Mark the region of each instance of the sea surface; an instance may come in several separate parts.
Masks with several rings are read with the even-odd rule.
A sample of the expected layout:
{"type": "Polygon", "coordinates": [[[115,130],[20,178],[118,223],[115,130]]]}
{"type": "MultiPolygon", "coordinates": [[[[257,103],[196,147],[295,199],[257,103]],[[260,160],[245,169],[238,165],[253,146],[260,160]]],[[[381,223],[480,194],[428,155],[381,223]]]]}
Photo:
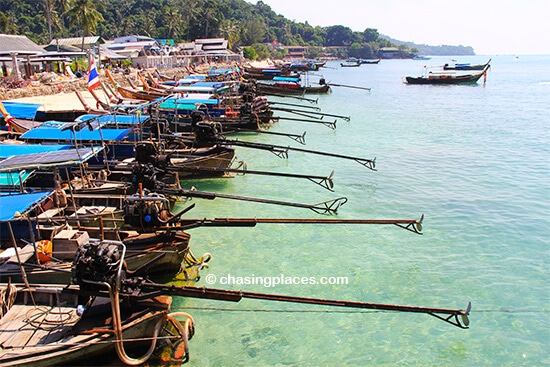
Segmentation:
{"type": "MultiPolygon", "coordinates": [[[[309,78],[314,81],[321,74],[328,83],[372,88],[369,90],[334,86],[331,94],[306,97],[317,99],[317,104],[286,98],[269,98],[273,101],[318,106],[322,112],[352,117],[349,122],[338,118],[335,131],[321,124],[280,120],[270,131],[307,135],[305,147],[284,136],[245,133],[231,138],[371,159],[376,157],[376,171],[372,171],[353,160],[289,150],[287,160],[266,151],[237,147],[237,156],[252,170],[328,176],[334,170],[334,193],[305,179],[254,175],[183,182],[185,188],[298,203],[313,204],[340,197],[348,200],[333,217],[302,208],[219,198],[212,200],[194,199],[179,206],[196,205],[185,217],[277,218],[418,219],[424,214],[422,236],[391,225],[260,224],[250,228],[199,228],[190,230],[192,250],[197,257],[209,252],[213,257],[197,285],[256,292],[404,305],[464,309],[471,302],[470,329],[461,329],[426,314],[371,311],[245,299],[237,302],[174,298],[173,310],[193,314],[197,330],[190,344],[192,366],[550,366],[550,56],[496,56],[459,57],[458,62],[484,63],[493,58],[487,80],[473,85],[428,86],[403,84],[404,75],[419,76],[424,66],[437,66],[451,61],[449,57],[434,57],[430,60],[383,60],[378,64],[344,69],[334,60],[309,78]],[[347,277],[347,284],[294,284],[273,284],[294,277],[337,282],[337,277],[347,277]]],[[[278,115],[305,118],[278,111],[278,115]]]]}

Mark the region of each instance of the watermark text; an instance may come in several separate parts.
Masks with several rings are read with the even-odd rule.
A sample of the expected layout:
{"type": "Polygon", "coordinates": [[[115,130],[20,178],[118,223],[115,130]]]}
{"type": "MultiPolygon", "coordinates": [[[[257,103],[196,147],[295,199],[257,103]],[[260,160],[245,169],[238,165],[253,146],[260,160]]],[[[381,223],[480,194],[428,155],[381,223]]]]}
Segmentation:
{"type": "Polygon", "coordinates": [[[347,276],[322,276],[318,277],[312,276],[289,276],[282,274],[275,276],[259,276],[252,274],[249,276],[239,276],[228,274],[217,276],[213,274],[207,274],[204,279],[208,285],[213,285],[217,284],[224,285],[262,285],[267,288],[271,288],[280,285],[347,285],[349,281],[347,276]]]}

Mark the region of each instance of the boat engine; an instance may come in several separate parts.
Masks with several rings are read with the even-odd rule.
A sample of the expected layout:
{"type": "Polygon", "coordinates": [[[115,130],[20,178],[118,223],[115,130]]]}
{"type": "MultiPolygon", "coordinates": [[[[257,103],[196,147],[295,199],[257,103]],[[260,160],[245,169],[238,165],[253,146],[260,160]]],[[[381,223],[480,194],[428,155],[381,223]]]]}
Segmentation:
{"type": "MultiPolygon", "coordinates": [[[[91,241],[78,248],[72,267],[72,281],[83,289],[90,290],[106,290],[104,286],[95,283],[100,282],[105,282],[114,287],[116,282],[117,271],[122,260],[119,245],[113,241],[91,241]]],[[[121,277],[124,278],[124,268],[121,277]]]]}
{"type": "Polygon", "coordinates": [[[170,215],[170,207],[169,200],[161,194],[149,194],[141,198],[137,195],[133,195],[125,199],[123,206],[124,212],[124,218],[125,224],[144,229],[144,230],[148,229],[152,230],[160,226],[165,224],[170,215]]]}
{"type": "Polygon", "coordinates": [[[170,156],[165,154],[160,154],[157,148],[153,142],[147,141],[142,141],[136,144],[135,151],[135,158],[138,163],[146,164],[147,163],[159,168],[163,168],[167,167],[170,163],[170,156]]]}

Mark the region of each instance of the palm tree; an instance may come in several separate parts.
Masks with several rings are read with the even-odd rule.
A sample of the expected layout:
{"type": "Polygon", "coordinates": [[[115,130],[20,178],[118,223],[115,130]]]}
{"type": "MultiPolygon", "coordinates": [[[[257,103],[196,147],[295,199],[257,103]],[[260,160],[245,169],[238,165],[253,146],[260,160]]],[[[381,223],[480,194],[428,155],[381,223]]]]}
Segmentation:
{"type": "Polygon", "coordinates": [[[240,30],[237,23],[233,20],[229,19],[230,20],[225,20],[221,22],[220,27],[220,31],[223,36],[228,40],[228,49],[232,49],[233,45],[239,40],[239,32],[240,30]]]}
{"type": "Polygon", "coordinates": [[[182,10],[182,14],[183,12],[186,16],[187,25],[186,30],[186,41],[191,41],[189,37],[190,36],[189,31],[190,33],[190,24],[192,20],[194,21],[199,12],[198,4],[196,0],[188,0],[183,3],[182,10]]]}
{"type": "Polygon", "coordinates": [[[84,49],[84,44],[85,36],[91,34],[96,31],[98,22],[105,20],[98,9],[103,9],[103,5],[97,0],[72,0],[69,4],[69,9],[66,14],[69,19],[69,26],[76,26],[80,28],[82,32],[82,49],[84,49]]]}
{"type": "Polygon", "coordinates": [[[50,41],[53,39],[53,36],[56,31],[63,31],[63,25],[61,20],[61,16],[67,11],[68,7],[67,0],[44,0],[44,4],[48,26],[49,37],[50,41]]]}
{"type": "Polygon", "coordinates": [[[45,0],[45,10],[47,15],[47,19],[49,36],[49,40],[51,41],[53,37],[52,36],[52,8],[53,6],[52,1],[54,0],[45,0]]]}
{"type": "Polygon", "coordinates": [[[165,20],[166,18],[167,24],[167,34],[168,38],[177,38],[176,35],[179,34],[179,30],[183,22],[179,10],[174,6],[165,6],[163,9],[163,16],[165,20]]]}
{"type": "Polygon", "coordinates": [[[214,5],[209,2],[207,2],[205,6],[203,8],[203,15],[205,23],[205,38],[209,38],[209,35],[210,21],[216,22],[220,20],[218,18],[219,14],[218,10],[214,5]]]}

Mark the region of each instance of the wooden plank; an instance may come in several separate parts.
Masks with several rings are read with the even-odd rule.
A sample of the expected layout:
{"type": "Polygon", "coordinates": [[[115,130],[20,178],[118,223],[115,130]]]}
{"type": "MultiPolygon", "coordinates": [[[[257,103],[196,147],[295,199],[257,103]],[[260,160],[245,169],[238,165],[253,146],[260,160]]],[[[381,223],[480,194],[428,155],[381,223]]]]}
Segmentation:
{"type": "Polygon", "coordinates": [[[74,311],[74,308],[41,306],[37,307],[31,306],[26,306],[26,313],[20,314],[19,321],[16,325],[20,325],[17,329],[13,329],[13,337],[10,337],[1,344],[5,348],[27,346],[33,346],[36,344],[43,344],[50,334],[54,332],[50,340],[57,340],[66,331],[72,327],[77,319],[75,318],[66,326],[59,328],[53,328],[60,321],[60,313],[74,311]],[[31,319],[32,323],[27,322],[31,319]]]}
{"type": "Polygon", "coordinates": [[[13,335],[3,342],[2,345],[5,348],[11,348],[22,347],[26,345],[28,341],[32,336],[36,332],[42,332],[42,331],[29,324],[27,321],[27,316],[28,312],[35,308],[32,306],[23,306],[25,309],[25,313],[21,314],[17,321],[18,323],[18,327],[12,329],[13,335]]]}
{"type": "Polygon", "coordinates": [[[24,322],[26,313],[29,309],[29,306],[14,305],[3,317],[0,321],[0,345],[2,345],[11,338],[14,338],[21,327],[23,327],[26,323],[24,322]]]}
{"type": "MultiPolygon", "coordinates": [[[[34,246],[31,244],[27,244],[27,245],[22,248],[23,249],[18,249],[19,258],[20,258],[22,263],[24,263],[34,255],[34,246]]],[[[18,264],[18,260],[17,255],[14,255],[7,260],[7,263],[14,263],[18,264]]]]}
{"type": "Polygon", "coordinates": [[[38,215],[37,219],[46,219],[50,218],[57,217],[63,214],[64,210],[64,208],[53,208],[45,211],[38,215]]]}
{"type": "Polygon", "coordinates": [[[76,309],[73,307],[54,307],[50,309],[41,326],[46,332],[42,334],[37,333],[32,336],[28,342],[28,345],[45,344],[51,343],[57,341],[70,330],[79,319],[79,318],[76,314],[76,309]]]}

